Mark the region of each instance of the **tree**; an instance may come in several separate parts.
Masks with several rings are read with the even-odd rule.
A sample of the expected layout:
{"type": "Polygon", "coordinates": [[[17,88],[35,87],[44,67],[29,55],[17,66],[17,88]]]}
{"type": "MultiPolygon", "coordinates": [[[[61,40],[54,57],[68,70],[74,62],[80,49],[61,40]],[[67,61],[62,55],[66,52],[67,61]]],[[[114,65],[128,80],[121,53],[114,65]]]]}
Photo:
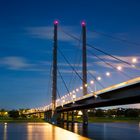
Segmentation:
{"type": "Polygon", "coordinates": [[[128,117],[138,117],[139,115],[139,111],[136,109],[127,109],[125,112],[125,116],[128,117]]]}
{"type": "Polygon", "coordinates": [[[118,107],[116,114],[118,116],[125,116],[125,110],[127,109],[119,108],[118,107]]]}
{"type": "Polygon", "coordinates": [[[104,113],[105,114],[103,110],[101,109],[97,109],[95,113],[95,116],[98,117],[104,117],[104,113]]]}
{"type": "Polygon", "coordinates": [[[14,119],[18,118],[19,116],[19,111],[15,110],[12,110],[8,112],[9,116],[10,117],[14,119]]]}

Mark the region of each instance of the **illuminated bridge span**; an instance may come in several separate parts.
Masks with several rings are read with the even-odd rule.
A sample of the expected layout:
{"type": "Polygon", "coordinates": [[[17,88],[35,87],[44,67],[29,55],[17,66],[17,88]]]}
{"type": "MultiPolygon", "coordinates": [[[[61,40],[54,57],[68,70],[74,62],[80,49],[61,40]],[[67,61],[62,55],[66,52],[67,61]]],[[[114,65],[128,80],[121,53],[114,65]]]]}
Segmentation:
{"type": "MultiPolygon", "coordinates": [[[[103,89],[92,93],[90,93],[84,96],[78,97],[76,95],[76,91],[73,95],[73,93],[65,95],[62,99],[58,99],[56,102],[56,104],[58,112],[68,111],[69,110],[73,110],[77,109],[80,110],[84,108],[88,109],[89,108],[101,107],[117,105],[122,105],[126,104],[139,103],[140,99],[140,77],[133,79],[120,83],[103,89]],[[83,103],[86,101],[86,104],[83,103]]],[[[48,105],[37,109],[32,109],[27,112],[30,113],[50,111],[52,110],[52,103],[48,105]]]]}
{"type": "MultiPolygon", "coordinates": [[[[82,76],[75,67],[70,62],[62,51],[58,46],[57,31],[58,33],[58,21],[54,21],[54,38],[53,55],[52,78],[52,102],[49,104],[42,107],[34,108],[27,111],[26,114],[31,114],[44,113],[47,120],[53,122],[51,123],[56,123],[59,117],[60,117],[64,118],[64,114],[66,111],[68,120],[69,112],[71,112],[72,122],[74,121],[74,111],[77,110],[82,110],[83,118],[83,124],[87,125],[88,123],[88,109],[92,108],[119,105],[131,104],[136,103],[140,103],[140,77],[134,78],[129,74],[128,74],[121,69],[123,69],[122,65],[118,65],[116,66],[109,62],[105,59],[99,56],[92,52],[92,50],[102,53],[106,56],[109,57],[120,64],[126,65],[132,69],[139,70],[140,70],[139,66],[137,64],[136,66],[137,60],[137,58],[132,58],[132,62],[131,63],[111,54],[98,48],[98,47],[94,46],[91,44],[87,43],[86,34],[86,23],[84,22],[81,23],[82,29],[82,40],[78,38],[78,37],[67,32],[61,28],[59,30],[64,34],[77,41],[81,44],[82,44],[82,76]],[[96,76],[87,69],[87,48],[88,46],[90,48],[89,53],[91,54],[107,66],[111,68],[111,71],[116,71],[122,75],[120,76],[125,76],[128,80],[124,82],[110,86],[106,87],[101,83],[102,79],[102,76],[96,76]],[[64,59],[66,63],[72,70],[75,75],[80,79],[77,80],[81,81],[82,85],[70,91],[66,81],[65,80],[62,75],[61,71],[58,66],[57,61],[57,53],[59,53],[64,59]],[[62,96],[60,95],[61,91],[58,91],[57,78],[58,74],[61,79],[67,92],[68,93],[62,96]],[[86,77],[90,75],[91,76],[93,80],[91,80],[88,83],[89,79],[86,77]],[[102,89],[96,89],[97,83],[101,88],[102,89]],[[90,87],[94,87],[94,89],[92,88],[90,87]]],[[[132,44],[132,42],[118,38],[114,38],[123,42],[130,43],[132,44]]],[[[106,77],[111,77],[111,72],[108,71],[104,73],[106,77]]],[[[110,36],[108,36],[112,38],[114,37],[110,36]]],[[[105,35],[107,34],[102,34],[105,35]]],[[[116,79],[111,79],[114,80],[116,79]]]]}

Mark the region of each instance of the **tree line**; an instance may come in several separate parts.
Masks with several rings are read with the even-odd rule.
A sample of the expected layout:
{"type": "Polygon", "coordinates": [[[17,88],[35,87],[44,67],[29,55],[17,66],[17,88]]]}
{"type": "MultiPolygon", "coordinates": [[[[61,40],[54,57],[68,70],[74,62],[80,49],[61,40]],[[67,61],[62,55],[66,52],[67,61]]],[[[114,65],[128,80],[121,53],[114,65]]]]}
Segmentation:
{"type": "MultiPolygon", "coordinates": [[[[88,110],[88,113],[89,117],[140,117],[140,109],[124,108],[119,108],[115,109],[92,109],[88,110]]],[[[27,116],[23,114],[29,109],[10,110],[0,109],[0,117],[5,117],[16,118],[14,119],[19,118],[26,118],[27,116]]],[[[78,111],[77,114],[78,116],[78,111]]]]}
{"type": "Polygon", "coordinates": [[[125,108],[118,108],[116,109],[106,109],[108,110],[104,109],[94,109],[89,112],[89,116],[102,117],[140,117],[140,109],[125,108]]]}

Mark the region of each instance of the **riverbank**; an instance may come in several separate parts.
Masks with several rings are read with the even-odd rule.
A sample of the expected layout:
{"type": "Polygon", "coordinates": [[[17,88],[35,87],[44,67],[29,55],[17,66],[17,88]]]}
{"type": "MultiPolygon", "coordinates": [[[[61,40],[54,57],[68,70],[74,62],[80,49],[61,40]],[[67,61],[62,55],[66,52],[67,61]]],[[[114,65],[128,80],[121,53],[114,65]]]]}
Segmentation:
{"type": "Polygon", "coordinates": [[[42,119],[36,118],[28,118],[30,119],[24,118],[13,119],[11,118],[0,118],[0,123],[22,123],[33,122],[37,123],[38,122],[46,122],[42,119]]]}
{"type": "MultiPolygon", "coordinates": [[[[113,122],[130,122],[131,123],[140,122],[140,117],[134,118],[135,117],[130,118],[124,117],[113,117],[115,118],[111,117],[89,117],[89,119],[88,119],[90,123],[96,123],[94,122],[98,123],[102,123],[113,122]]],[[[82,122],[82,118],[80,117],[75,119],[75,120],[79,122],[82,122]]]]}
{"type": "MultiPolygon", "coordinates": [[[[129,122],[131,123],[140,122],[140,117],[136,118],[119,117],[113,117],[115,118],[111,117],[89,117],[88,121],[90,122],[88,123],[105,123],[109,122],[107,123],[112,122],[126,122],[130,123],[129,122]]],[[[35,123],[40,122],[45,122],[45,120],[38,118],[20,118],[16,119],[8,118],[0,118],[0,123],[22,123],[33,122],[37,122],[35,123]]],[[[82,122],[82,118],[80,116],[79,118],[75,118],[75,121],[78,122],[82,122]]]]}

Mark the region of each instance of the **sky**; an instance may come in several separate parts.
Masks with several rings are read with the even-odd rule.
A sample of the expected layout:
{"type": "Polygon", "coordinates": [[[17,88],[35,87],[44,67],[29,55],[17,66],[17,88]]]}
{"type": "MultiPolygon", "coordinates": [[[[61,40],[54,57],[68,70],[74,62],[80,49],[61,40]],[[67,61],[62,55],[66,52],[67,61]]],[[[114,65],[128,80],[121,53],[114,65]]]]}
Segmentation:
{"type": "MultiPolygon", "coordinates": [[[[81,64],[81,43],[64,33],[64,31],[81,39],[81,22],[85,20],[87,29],[87,42],[102,50],[107,52],[121,59],[131,63],[133,57],[137,58],[136,66],[140,66],[140,9],[140,1],[138,0],[92,0],[17,0],[0,0],[0,108],[12,109],[23,108],[31,108],[43,106],[49,104],[51,101],[51,70],[52,60],[53,38],[53,24],[54,20],[59,20],[58,29],[58,47],[81,76],[82,65],[81,64]],[[126,40],[128,41],[122,41],[119,39],[126,40]]],[[[88,72],[92,73],[95,77],[102,76],[101,84],[105,87],[140,76],[140,71],[117,61],[112,58],[93,49],[87,46],[87,60],[88,72]],[[122,75],[124,74],[115,70],[106,65],[93,55],[93,53],[116,67],[120,65],[123,70],[121,70],[129,76],[122,75]],[[104,73],[107,71],[111,72],[111,77],[106,77],[104,73]]],[[[58,67],[70,91],[71,91],[81,85],[81,81],[73,72],[60,53],[58,51],[58,67]]],[[[58,76],[58,91],[61,97],[67,93],[59,74],[58,76]]],[[[96,90],[101,89],[97,82],[96,86],[96,90]]],[[[88,83],[92,78],[88,73],[88,83]]],[[[95,85],[89,89],[91,90],[95,90],[95,85]]],[[[135,106],[140,107],[140,104],[135,106]]]]}

